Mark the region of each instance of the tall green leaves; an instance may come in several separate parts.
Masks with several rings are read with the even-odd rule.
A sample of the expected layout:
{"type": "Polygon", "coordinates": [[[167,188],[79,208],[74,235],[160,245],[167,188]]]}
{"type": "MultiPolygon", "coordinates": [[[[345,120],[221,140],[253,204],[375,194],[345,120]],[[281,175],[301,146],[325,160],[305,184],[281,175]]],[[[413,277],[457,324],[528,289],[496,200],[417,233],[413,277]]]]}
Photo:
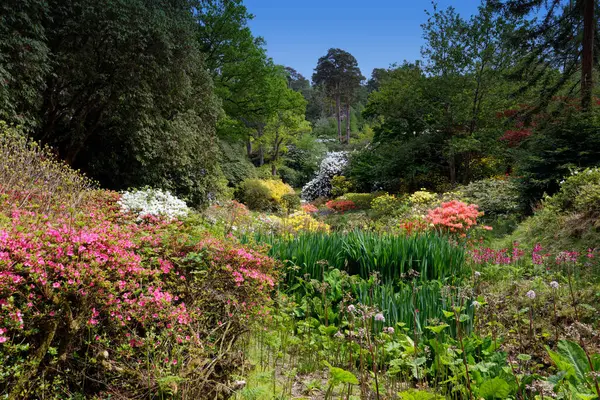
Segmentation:
{"type": "Polygon", "coordinates": [[[293,282],[296,276],[302,277],[307,274],[316,279],[322,278],[323,266],[321,261],[325,261],[331,267],[347,271],[350,275],[359,275],[367,280],[374,273],[378,273],[384,282],[391,282],[404,278],[411,270],[417,272],[421,280],[430,280],[453,281],[464,275],[466,271],[464,266],[465,254],[463,249],[449,243],[446,239],[433,234],[427,234],[415,236],[401,236],[359,231],[355,231],[347,234],[339,233],[326,234],[306,232],[290,238],[257,235],[254,239],[271,245],[270,255],[286,262],[290,267],[288,274],[288,282],[293,282]]]}

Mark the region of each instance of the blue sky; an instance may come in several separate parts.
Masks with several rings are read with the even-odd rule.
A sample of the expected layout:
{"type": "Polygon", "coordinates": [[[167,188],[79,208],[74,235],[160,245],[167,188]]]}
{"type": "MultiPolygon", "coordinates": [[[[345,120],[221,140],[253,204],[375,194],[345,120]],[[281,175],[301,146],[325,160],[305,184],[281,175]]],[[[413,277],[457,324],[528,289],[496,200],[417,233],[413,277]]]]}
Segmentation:
{"type": "MultiPolygon", "coordinates": [[[[423,43],[421,24],[426,21],[425,9],[432,10],[430,0],[283,0],[245,0],[244,4],[256,18],[249,23],[254,34],[265,38],[269,55],[276,63],[295,68],[310,80],[318,58],[325,54],[329,48],[338,47],[348,51],[356,57],[363,74],[368,78],[374,67],[387,67],[394,62],[411,61],[420,58],[420,49],[423,43]]],[[[441,9],[453,5],[462,17],[468,17],[476,11],[480,0],[437,0],[441,9]]]]}

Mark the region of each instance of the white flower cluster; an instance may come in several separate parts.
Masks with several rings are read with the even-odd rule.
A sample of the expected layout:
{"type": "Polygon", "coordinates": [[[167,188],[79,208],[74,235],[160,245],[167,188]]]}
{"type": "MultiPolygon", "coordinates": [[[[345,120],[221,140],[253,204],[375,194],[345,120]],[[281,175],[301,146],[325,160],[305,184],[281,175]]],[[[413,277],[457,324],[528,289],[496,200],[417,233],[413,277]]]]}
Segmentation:
{"type": "Polygon", "coordinates": [[[149,215],[158,216],[166,216],[170,218],[175,218],[187,215],[189,209],[185,202],[172,195],[170,192],[157,189],[146,189],[123,192],[119,203],[122,212],[130,212],[136,214],[140,217],[149,215]]]}
{"type": "Polygon", "coordinates": [[[302,200],[311,201],[319,197],[325,197],[330,195],[331,189],[331,181],[334,176],[342,174],[343,170],[348,163],[347,152],[329,152],[321,163],[317,176],[307,183],[303,188],[301,194],[302,200]]]}

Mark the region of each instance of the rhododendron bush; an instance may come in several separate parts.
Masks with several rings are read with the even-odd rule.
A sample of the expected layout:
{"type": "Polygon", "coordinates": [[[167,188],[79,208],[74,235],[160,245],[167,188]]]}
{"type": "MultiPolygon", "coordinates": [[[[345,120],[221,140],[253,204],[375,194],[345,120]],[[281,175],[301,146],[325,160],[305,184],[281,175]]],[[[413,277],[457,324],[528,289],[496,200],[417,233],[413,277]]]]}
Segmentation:
{"type": "MultiPolygon", "coordinates": [[[[219,348],[230,346],[256,316],[262,314],[275,280],[275,262],[257,251],[208,236],[194,237],[190,228],[180,221],[148,216],[139,221],[137,215],[122,214],[118,203],[119,195],[111,192],[98,191],[86,193],[87,201],[78,208],[78,212],[48,214],[15,208],[0,217],[0,393],[17,398],[41,398],[51,395],[50,391],[84,393],[88,396],[113,394],[131,398],[143,393],[177,389],[193,397],[226,390],[218,380],[236,367],[235,353],[218,352],[219,348]],[[40,379],[56,384],[42,386],[40,379]],[[211,358],[211,364],[201,361],[211,358]]],[[[10,209],[11,197],[4,197],[2,209],[10,209]]]]}

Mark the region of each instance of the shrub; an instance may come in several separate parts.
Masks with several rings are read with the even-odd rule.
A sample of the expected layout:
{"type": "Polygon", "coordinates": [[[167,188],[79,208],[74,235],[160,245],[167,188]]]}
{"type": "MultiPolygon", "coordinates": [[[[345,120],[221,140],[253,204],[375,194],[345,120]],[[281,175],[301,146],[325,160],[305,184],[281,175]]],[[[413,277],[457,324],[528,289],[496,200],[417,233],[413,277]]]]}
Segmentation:
{"type": "Polygon", "coordinates": [[[275,262],[253,250],[210,237],[192,238],[190,228],[178,221],[147,217],[135,223],[131,216],[119,214],[118,193],[96,192],[75,214],[47,215],[13,208],[10,219],[0,219],[0,384],[14,398],[49,398],[54,387],[58,393],[81,393],[88,397],[104,397],[110,392],[122,398],[135,398],[147,393],[163,393],[165,379],[175,380],[181,393],[197,399],[211,393],[211,397],[228,390],[223,379],[237,368],[238,362],[222,349],[221,343],[234,343],[266,302],[275,279],[275,262]]]}
{"type": "Polygon", "coordinates": [[[317,212],[318,212],[318,208],[312,204],[308,203],[301,205],[302,211],[303,211],[309,214],[311,214],[317,212]]]}
{"type": "Polygon", "coordinates": [[[351,183],[343,176],[334,176],[331,180],[331,196],[335,197],[339,197],[344,195],[351,190],[351,183]]]}
{"type": "Polygon", "coordinates": [[[580,171],[575,169],[572,174],[561,182],[559,192],[547,200],[547,203],[557,208],[562,211],[572,211],[584,213],[591,213],[600,210],[600,168],[588,168],[580,171]]]}
{"type": "Polygon", "coordinates": [[[247,205],[250,209],[258,211],[278,211],[283,207],[282,200],[282,196],[286,194],[294,194],[293,188],[279,180],[269,180],[251,179],[243,182],[240,188],[239,195],[242,202],[247,205]]]}
{"type": "Polygon", "coordinates": [[[22,210],[35,210],[47,213],[73,208],[82,202],[85,196],[94,185],[90,180],[70,168],[62,162],[57,160],[49,149],[38,145],[34,142],[30,141],[20,129],[0,121],[0,193],[9,200],[6,204],[15,206],[22,210]]]}
{"type": "Polygon", "coordinates": [[[415,192],[409,196],[409,200],[412,204],[417,205],[423,205],[425,206],[433,204],[437,199],[437,194],[429,192],[425,189],[420,190],[415,192]]]}
{"type": "Polygon", "coordinates": [[[311,215],[303,211],[299,211],[286,218],[282,219],[283,228],[284,232],[294,234],[301,232],[320,232],[327,233],[330,231],[330,227],[326,224],[322,222],[317,220],[311,215]]]}
{"type": "Polygon", "coordinates": [[[348,162],[346,152],[330,152],[321,163],[317,176],[307,183],[302,189],[301,196],[304,200],[311,201],[319,197],[326,197],[330,195],[331,191],[331,181],[334,176],[341,175],[348,162]]]}
{"type": "Polygon", "coordinates": [[[408,210],[407,204],[400,199],[395,196],[386,193],[373,199],[371,203],[371,208],[373,212],[375,218],[385,218],[394,217],[400,215],[408,210]]]}
{"type": "Polygon", "coordinates": [[[299,196],[295,193],[285,193],[281,198],[281,203],[284,209],[288,212],[290,212],[296,210],[300,207],[301,201],[299,196]]]}
{"type": "Polygon", "coordinates": [[[146,188],[142,189],[124,192],[118,202],[123,212],[129,212],[141,217],[150,215],[155,216],[164,216],[170,218],[184,217],[188,214],[189,209],[184,201],[177,198],[167,191],[163,191],[159,189],[146,188]]]}
{"type": "Polygon", "coordinates": [[[523,212],[517,183],[513,180],[489,179],[477,181],[468,184],[460,190],[466,201],[479,205],[480,210],[484,211],[486,215],[493,217],[523,212]]]}
{"type": "Polygon", "coordinates": [[[371,208],[371,202],[376,196],[375,194],[367,193],[345,193],[342,199],[353,201],[356,206],[357,210],[358,209],[366,210],[371,208]]]}
{"type": "Polygon", "coordinates": [[[427,217],[427,221],[437,228],[443,231],[455,233],[465,234],[468,230],[477,225],[477,218],[484,214],[478,211],[478,206],[473,204],[468,204],[455,200],[443,203],[441,206],[429,211],[427,217]]]}
{"type": "Polygon", "coordinates": [[[356,205],[352,201],[348,200],[331,200],[326,203],[327,208],[328,208],[334,211],[340,212],[344,212],[356,209],[356,205]]]}

